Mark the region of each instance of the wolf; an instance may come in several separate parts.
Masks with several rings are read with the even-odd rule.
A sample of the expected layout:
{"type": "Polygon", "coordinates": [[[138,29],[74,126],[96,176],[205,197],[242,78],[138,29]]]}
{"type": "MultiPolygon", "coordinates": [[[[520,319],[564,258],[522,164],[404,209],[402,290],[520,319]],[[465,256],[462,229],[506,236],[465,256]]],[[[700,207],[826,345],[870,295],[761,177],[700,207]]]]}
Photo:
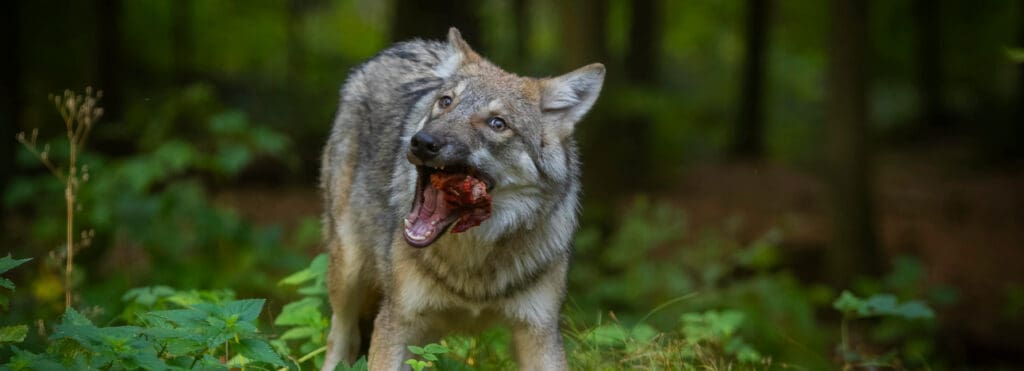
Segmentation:
{"type": "Polygon", "coordinates": [[[371,370],[398,370],[411,357],[406,346],[430,343],[451,332],[473,332],[500,324],[509,328],[518,365],[522,370],[567,369],[559,328],[559,311],[566,293],[566,278],[579,211],[580,168],[573,130],[599,97],[605,74],[604,65],[593,63],[558,77],[540,78],[522,77],[505,71],[475,52],[455,28],[449,29],[446,42],[415,40],[399,43],[353,69],[341,89],[339,107],[322,158],[321,186],[325,204],[323,222],[325,243],[329,251],[328,286],[332,315],[323,370],[333,370],[340,361],[352,362],[365,344],[363,323],[373,320],[367,358],[371,370]]]}

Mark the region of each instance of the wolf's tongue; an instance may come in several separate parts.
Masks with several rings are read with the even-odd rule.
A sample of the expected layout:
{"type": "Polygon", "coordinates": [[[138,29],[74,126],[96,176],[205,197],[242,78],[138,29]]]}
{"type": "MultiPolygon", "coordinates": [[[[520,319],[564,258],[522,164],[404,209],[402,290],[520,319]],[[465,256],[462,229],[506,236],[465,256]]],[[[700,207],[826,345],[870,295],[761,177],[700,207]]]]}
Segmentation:
{"type": "Polygon", "coordinates": [[[443,200],[444,196],[442,191],[432,187],[425,187],[422,195],[423,199],[422,203],[418,209],[414,209],[407,219],[409,222],[406,226],[406,232],[407,236],[415,240],[432,241],[438,233],[450,223],[449,217],[453,211],[449,204],[443,200]]]}

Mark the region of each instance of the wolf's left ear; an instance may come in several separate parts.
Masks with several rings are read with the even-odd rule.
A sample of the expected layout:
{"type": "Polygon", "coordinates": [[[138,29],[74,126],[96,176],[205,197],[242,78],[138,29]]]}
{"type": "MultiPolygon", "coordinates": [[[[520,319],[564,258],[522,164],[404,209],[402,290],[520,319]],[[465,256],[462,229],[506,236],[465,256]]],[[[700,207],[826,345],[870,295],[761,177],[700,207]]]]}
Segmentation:
{"type": "Polygon", "coordinates": [[[477,61],[481,58],[469,45],[463,38],[459,30],[455,27],[451,27],[448,33],[447,40],[450,46],[463,55],[463,62],[472,62],[477,61]]]}
{"type": "Polygon", "coordinates": [[[447,78],[454,74],[458,69],[464,65],[480,61],[482,59],[468,44],[462,37],[460,32],[455,27],[451,27],[448,32],[447,41],[449,48],[449,54],[441,60],[434,69],[434,74],[441,78],[447,78]]]}
{"type": "Polygon", "coordinates": [[[599,63],[593,63],[561,76],[541,80],[541,110],[548,122],[552,123],[560,137],[565,137],[572,133],[573,127],[591,108],[600,94],[605,74],[605,67],[599,63]]]}

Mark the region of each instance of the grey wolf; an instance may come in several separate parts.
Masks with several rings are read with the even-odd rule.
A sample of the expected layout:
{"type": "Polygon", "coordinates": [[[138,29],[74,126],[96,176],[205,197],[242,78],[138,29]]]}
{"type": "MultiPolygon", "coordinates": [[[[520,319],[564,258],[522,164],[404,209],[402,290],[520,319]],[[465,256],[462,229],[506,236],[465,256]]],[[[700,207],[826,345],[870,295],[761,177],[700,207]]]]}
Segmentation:
{"type": "Polygon", "coordinates": [[[559,330],[559,312],[565,295],[572,236],[577,226],[580,165],[572,133],[575,126],[594,104],[604,83],[605,67],[595,63],[554,78],[530,78],[508,73],[474,52],[453,27],[444,42],[416,40],[396,44],[353,70],[341,90],[339,107],[322,159],[322,190],[325,198],[324,235],[330,258],[328,281],[332,315],[324,370],[332,370],[339,361],[353,362],[361,346],[360,320],[373,319],[368,358],[371,370],[399,370],[410,357],[406,346],[430,343],[451,332],[477,331],[497,324],[509,327],[520,369],[566,369],[566,361],[559,330]],[[455,185],[439,189],[438,182],[455,185]],[[460,186],[472,196],[458,192],[460,186]]]}

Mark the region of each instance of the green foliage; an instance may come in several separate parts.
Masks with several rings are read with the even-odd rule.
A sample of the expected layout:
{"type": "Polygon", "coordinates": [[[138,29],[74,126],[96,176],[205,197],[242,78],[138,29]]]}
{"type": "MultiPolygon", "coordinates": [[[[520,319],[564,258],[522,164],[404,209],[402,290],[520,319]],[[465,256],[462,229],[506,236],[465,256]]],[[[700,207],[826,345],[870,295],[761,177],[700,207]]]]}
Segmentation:
{"type": "Polygon", "coordinates": [[[264,304],[263,299],[230,300],[219,293],[177,292],[165,287],[132,290],[125,298],[140,306],[169,309],[140,311],[123,326],[98,326],[85,316],[72,308],[68,309],[49,337],[50,344],[43,353],[33,353],[12,347],[14,355],[7,366],[13,369],[65,368],[84,369],[139,369],[162,370],[252,367],[284,366],[284,362],[259,333],[256,322],[264,304]]]}
{"type": "MultiPolygon", "coordinates": [[[[28,326],[24,325],[12,325],[10,326],[0,326],[0,345],[11,343],[19,343],[25,340],[28,330],[28,326]]],[[[13,259],[10,254],[0,259],[0,275],[32,259],[29,258],[23,259],[13,259]]],[[[0,287],[15,291],[15,284],[7,278],[0,277],[0,287]]],[[[7,310],[10,299],[5,295],[0,295],[0,309],[7,310]]]]}
{"type": "Polygon", "coordinates": [[[279,351],[285,354],[291,354],[293,348],[305,356],[293,360],[297,365],[308,360],[315,367],[320,367],[324,360],[323,352],[326,348],[326,336],[330,325],[326,300],[326,274],[328,259],[327,254],[320,254],[312,260],[309,266],[282,279],[278,285],[293,286],[306,285],[296,289],[303,297],[285,305],[275,320],[274,326],[290,327],[276,339],[271,342],[279,351]],[[289,347],[289,342],[298,346],[289,347]]]}
{"type": "Polygon", "coordinates": [[[447,347],[438,344],[432,343],[422,347],[411,345],[407,347],[409,351],[415,355],[414,358],[406,360],[405,364],[409,365],[415,371],[421,371],[426,368],[434,366],[434,363],[439,361],[439,356],[450,351],[447,347]]]}
{"type": "MultiPolygon", "coordinates": [[[[8,255],[0,259],[0,275],[32,259],[31,258],[19,259],[13,259],[9,253],[8,255]]],[[[6,278],[0,276],[0,287],[15,291],[15,286],[13,282],[6,278]]],[[[5,295],[0,295],[0,309],[6,310],[8,308],[10,299],[5,295]]]]}
{"type": "MultiPolygon", "coordinates": [[[[50,344],[44,353],[34,353],[12,348],[14,355],[7,366],[13,369],[66,368],[85,369],[139,369],[164,370],[251,367],[284,366],[284,362],[257,330],[256,321],[265,301],[261,299],[220,301],[199,301],[187,306],[174,304],[174,309],[156,310],[139,313],[129,325],[104,327],[94,325],[92,321],[72,308],[68,309],[50,337],[50,344]]],[[[154,307],[163,299],[152,300],[154,307]]],[[[174,302],[166,299],[165,304],[174,302]]]]}
{"type": "MultiPolygon", "coordinates": [[[[208,189],[237,177],[254,163],[294,163],[288,138],[252,121],[243,111],[224,107],[213,88],[204,84],[196,84],[160,100],[158,107],[139,112],[127,111],[124,125],[110,136],[140,133],[131,139],[139,153],[132,156],[111,157],[92,152],[80,154],[82,166],[89,169],[88,187],[81,187],[77,202],[76,222],[93,228],[88,234],[91,247],[100,251],[78,257],[74,280],[81,283],[88,278],[92,283],[75,292],[85,300],[119,295],[134,285],[159,282],[174,287],[198,287],[212,281],[241,291],[252,292],[274,287],[272,277],[275,273],[293,269],[302,263],[299,251],[279,248],[285,243],[280,227],[257,227],[214,199],[208,189]],[[110,270],[96,269],[98,257],[129,256],[133,262],[122,269],[110,270]]],[[[64,230],[63,190],[44,174],[15,176],[3,197],[5,209],[33,216],[27,246],[54,246],[62,243],[64,230]]],[[[63,268],[53,258],[42,261],[38,276],[44,278],[63,268]]],[[[53,316],[51,306],[39,305],[36,313],[17,313],[22,318],[53,316]]],[[[26,167],[39,167],[26,150],[19,153],[19,163],[26,167]]],[[[68,154],[60,151],[63,145],[53,145],[50,155],[58,163],[68,154]]],[[[32,298],[41,303],[56,301],[56,296],[51,295],[32,298]]],[[[300,248],[308,245],[308,240],[291,245],[300,248]]]]}
{"type": "Polygon", "coordinates": [[[577,308],[603,308],[612,310],[627,323],[647,324],[666,334],[664,341],[671,343],[698,343],[701,354],[710,361],[737,362],[741,341],[762,354],[771,354],[773,362],[798,364],[804,367],[827,367],[828,363],[816,355],[825,349],[829,334],[823,332],[814,317],[815,306],[825,305],[830,294],[820,295],[818,287],[801,285],[791,273],[782,268],[778,246],[782,235],[773,230],[746,244],[739,243],[733,235],[738,224],[731,223],[720,229],[692,231],[687,227],[685,215],[668,205],[639,198],[623,214],[605,238],[598,231],[585,229],[578,234],[576,260],[570,275],[570,294],[577,308]],[[679,328],[680,311],[694,316],[703,313],[733,313],[742,315],[744,325],[734,335],[711,342],[689,339],[683,334],[665,329],[679,328]],[[740,339],[729,349],[737,352],[722,353],[733,338],[740,339]]]}
{"type": "MultiPolygon", "coordinates": [[[[866,298],[859,297],[850,292],[844,290],[833,303],[833,308],[844,314],[841,326],[841,342],[838,347],[838,351],[844,363],[849,366],[859,366],[882,365],[895,367],[908,362],[913,366],[914,359],[905,360],[896,352],[890,352],[879,355],[874,354],[869,351],[864,351],[853,345],[849,328],[851,320],[881,317],[886,318],[896,318],[904,320],[932,320],[935,316],[934,311],[926,304],[919,300],[912,300],[900,302],[895,295],[887,294],[876,294],[866,298]]],[[[893,325],[883,322],[877,326],[876,333],[881,332],[897,333],[907,338],[904,342],[903,352],[920,360],[929,349],[928,343],[923,343],[912,338],[914,331],[901,327],[896,327],[894,332],[893,325]]]]}
{"type": "Polygon", "coordinates": [[[860,298],[847,291],[843,291],[839,298],[833,303],[833,307],[843,313],[844,317],[851,319],[881,316],[893,316],[908,319],[929,319],[934,318],[934,311],[920,300],[913,300],[900,303],[894,295],[886,294],[879,294],[866,298],[860,298]]]}
{"type": "Polygon", "coordinates": [[[338,366],[336,366],[335,371],[367,371],[368,369],[367,361],[365,356],[362,356],[355,362],[351,365],[349,365],[345,362],[340,362],[338,366]]]}

